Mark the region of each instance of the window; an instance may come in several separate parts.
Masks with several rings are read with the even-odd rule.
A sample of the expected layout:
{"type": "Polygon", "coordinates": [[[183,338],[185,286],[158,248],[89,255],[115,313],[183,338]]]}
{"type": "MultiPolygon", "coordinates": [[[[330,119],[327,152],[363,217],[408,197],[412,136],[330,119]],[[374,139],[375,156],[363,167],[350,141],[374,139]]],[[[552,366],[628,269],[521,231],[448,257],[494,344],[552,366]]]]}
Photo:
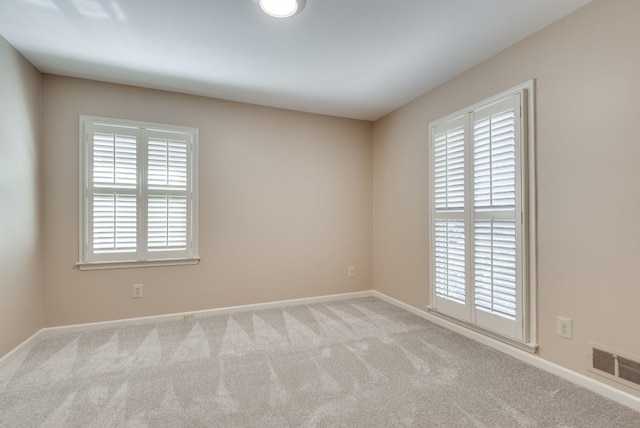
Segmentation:
{"type": "Polygon", "coordinates": [[[146,263],[197,260],[197,147],[198,129],[80,116],[81,138],[81,201],[80,266],[103,265],[146,262],[146,263]]]}
{"type": "Polygon", "coordinates": [[[525,84],[433,123],[430,127],[432,274],[431,310],[465,322],[475,328],[522,343],[534,343],[535,333],[530,318],[535,315],[534,271],[535,251],[529,251],[534,242],[533,173],[533,81],[525,84]]]}

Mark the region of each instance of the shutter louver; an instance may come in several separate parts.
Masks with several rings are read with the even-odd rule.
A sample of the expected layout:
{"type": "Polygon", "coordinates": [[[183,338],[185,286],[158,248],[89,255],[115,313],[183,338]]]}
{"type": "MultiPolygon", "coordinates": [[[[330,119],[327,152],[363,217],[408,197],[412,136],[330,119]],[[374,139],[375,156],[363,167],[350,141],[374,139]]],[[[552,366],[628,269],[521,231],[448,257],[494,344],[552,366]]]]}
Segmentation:
{"type": "Polygon", "coordinates": [[[458,127],[456,128],[442,132],[436,135],[434,148],[435,166],[435,202],[436,210],[457,209],[464,209],[464,188],[465,184],[464,163],[464,127],[458,127]]]}
{"type": "Polygon", "coordinates": [[[137,210],[136,195],[112,193],[108,194],[101,194],[97,193],[93,195],[93,249],[96,254],[114,252],[135,252],[137,247],[136,243],[137,229],[137,210]]]}
{"type": "Polygon", "coordinates": [[[464,304],[465,302],[465,233],[463,220],[457,220],[437,219],[435,222],[435,273],[436,293],[441,297],[464,304]]]}
{"type": "Polygon", "coordinates": [[[515,320],[516,312],[516,233],[515,220],[475,220],[475,301],[476,307],[515,320]]]}
{"type": "Polygon", "coordinates": [[[185,250],[187,243],[187,204],[186,197],[182,196],[149,196],[148,203],[148,246],[150,251],[167,250],[185,250]]]}
{"type": "Polygon", "coordinates": [[[476,210],[489,209],[515,209],[515,187],[516,183],[515,168],[515,120],[514,109],[476,121],[474,125],[474,201],[476,210]]]}
{"type": "Polygon", "coordinates": [[[116,132],[110,133],[95,132],[93,136],[93,183],[95,187],[135,188],[137,184],[137,142],[135,136],[127,135],[123,135],[116,132]]]}
{"type": "Polygon", "coordinates": [[[187,142],[183,140],[184,141],[161,138],[150,138],[148,146],[148,183],[150,188],[164,188],[168,187],[173,188],[186,189],[187,183],[187,142]]]}

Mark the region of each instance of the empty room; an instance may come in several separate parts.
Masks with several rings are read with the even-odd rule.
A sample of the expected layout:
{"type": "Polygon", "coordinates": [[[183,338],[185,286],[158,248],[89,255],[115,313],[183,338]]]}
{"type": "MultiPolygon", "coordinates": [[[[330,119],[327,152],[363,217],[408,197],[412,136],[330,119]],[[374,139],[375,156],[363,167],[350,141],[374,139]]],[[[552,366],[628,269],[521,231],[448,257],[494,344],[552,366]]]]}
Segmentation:
{"type": "Polygon", "coordinates": [[[1,0],[0,5],[0,427],[640,427],[640,281],[635,267],[640,261],[640,101],[640,0],[1,0]]]}

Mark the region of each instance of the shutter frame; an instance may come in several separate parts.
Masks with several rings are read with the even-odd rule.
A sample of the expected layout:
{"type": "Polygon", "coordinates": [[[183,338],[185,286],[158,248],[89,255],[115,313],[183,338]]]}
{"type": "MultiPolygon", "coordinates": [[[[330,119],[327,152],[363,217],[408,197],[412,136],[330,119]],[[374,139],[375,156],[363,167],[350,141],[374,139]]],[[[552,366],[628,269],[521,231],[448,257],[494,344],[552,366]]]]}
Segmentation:
{"type": "MultiPolygon", "coordinates": [[[[192,128],[86,116],[80,116],[80,224],[79,245],[80,265],[88,264],[118,262],[143,262],[167,260],[198,259],[197,224],[197,152],[198,132],[197,128],[192,128]],[[187,144],[180,152],[178,162],[180,169],[177,176],[183,185],[181,190],[171,185],[161,191],[171,194],[174,199],[177,192],[182,198],[180,213],[182,220],[171,224],[172,237],[176,226],[182,229],[178,231],[181,247],[177,251],[175,246],[164,251],[149,251],[147,247],[147,211],[146,202],[150,192],[147,179],[147,147],[150,133],[154,135],[161,134],[173,136],[179,135],[187,144]],[[111,238],[109,228],[96,229],[94,223],[98,218],[109,219],[111,206],[102,205],[102,212],[94,212],[94,195],[104,195],[105,188],[110,188],[114,198],[119,198],[119,202],[136,200],[136,216],[135,227],[132,222],[115,224],[120,227],[113,237],[113,242],[117,242],[124,251],[118,251],[118,244],[109,251],[101,251],[100,242],[93,240],[100,236],[107,236],[107,241],[102,241],[103,246],[111,238]],[[133,158],[128,152],[119,157],[114,155],[122,164],[113,165],[108,158],[101,164],[96,164],[103,168],[94,187],[94,158],[93,147],[96,133],[112,131],[116,129],[136,136],[135,162],[131,162],[133,158]],[[118,178],[125,182],[125,186],[119,186],[110,181],[113,175],[104,171],[104,165],[113,168],[118,178]],[[135,229],[136,249],[132,251],[131,232],[135,229]],[[96,235],[96,233],[107,233],[107,235],[96,235]],[[114,196],[121,193],[128,196],[114,196]],[[104,217],[95,217],[101,213],[104,217]]],[[[102,155],[113,155],[103,143],[102,155]]],[[[131,204],[127,213],[119,213],[132,220],[131,204]]],[[[102,202],[107,203],[103,196],[102,202]]],[[[172,160],[172,167],[176,163],[172,160]]]]}
{"type": "MultiPolygon", "coordinates": [[[[535,262],[535,209],[535,158],[533,116],[533,81],[530,81],[434,122],[430,123],[430,159],[431,181],[429,188],[430,213],[431,269],[431,308],[435,314],[447,315],[460,320],[479,331],[486,331],[516,342],[534,344],[537,336],[535,326],[535,262]],[[483,207],[476,202],[476,197],[483,199],[481,189],[476,189],[473,179],[466,180],[469,184],[466,197],[468,202],[465,207],[467,221],[465,231],[468,237],[469,249],[467,263],[468,301],[467,311],[471,313],[468,318],[465,310],[452,310],[441,302],[436,289],[435,250],[435,222],[443,218],[452,216],[438,213],[435,205],[434,154],[432,146],[436,130],[444,124],[463,115],[468,118],[467,157],[471,162],[466,171],[468,176],[475,177],[475,154],[473,149],[474,129],[474,113],[481,113],[476,117],[481,118],[482,110],[502,102],[511,102],[514,107],[512,118],[517,124],[516,129],[509,131],[517,134],[515,163],[511,154],[507,156],[500,135],[495,140],[497,173],[494,177],[492,204],[483,207]],[[476,309],[475,270],[476,222],[488,220],[498,226],[510,225],[511,232],[503,237],[499,234],[494,236],[502,246],[502,239],[513,238],[513,230],[515,225],[517,271],[516,275],[516,317],[512,320],[476,309]],[[498,182],[509,177],[509,167],[512,171],[515,164],[515,193],[512,182],[498,182]],[[494,319],[507,319],[505,323],[495,323],[494,319]]],[[[503,297],[500,293],[503,280],[511,281],[508,270],[496,273],[496,300],[503,297]]],[[[502,261],[496,261],[501,268],[502,261]]],[[[497,254],[498,260],[503,255],[497,254]]]]}

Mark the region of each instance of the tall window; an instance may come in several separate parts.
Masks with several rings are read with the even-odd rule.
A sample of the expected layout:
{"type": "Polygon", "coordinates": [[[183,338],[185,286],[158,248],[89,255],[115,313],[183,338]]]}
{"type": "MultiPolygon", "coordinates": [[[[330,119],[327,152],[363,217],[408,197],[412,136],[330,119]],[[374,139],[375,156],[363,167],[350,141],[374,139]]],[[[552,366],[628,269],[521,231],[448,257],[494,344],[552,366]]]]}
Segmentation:
{"type": "Polygon", "coordinates": [[[197,164],[197,129],[81,116],[81,160],[82,166],[81,189],[81,265],[86,264],[117,262],[142,262],[197,259],[197,185],[195,168],[197,164]]]}
{"type": "Polygon", "coordinates": [[[530,341],[529,318],[531,312],[532,282],[530,278],[530,266],[534,261],[530,256],[529,246],[532,241],[532,187],[529,173],[533,171],[532,141],[527,131],[532,124],[533,104],[531,98],[532,83],[528,83],[433,123],[430,127],[431,180],[432,292],[432,309],[480,328],[520,342],[530,341]]]}

